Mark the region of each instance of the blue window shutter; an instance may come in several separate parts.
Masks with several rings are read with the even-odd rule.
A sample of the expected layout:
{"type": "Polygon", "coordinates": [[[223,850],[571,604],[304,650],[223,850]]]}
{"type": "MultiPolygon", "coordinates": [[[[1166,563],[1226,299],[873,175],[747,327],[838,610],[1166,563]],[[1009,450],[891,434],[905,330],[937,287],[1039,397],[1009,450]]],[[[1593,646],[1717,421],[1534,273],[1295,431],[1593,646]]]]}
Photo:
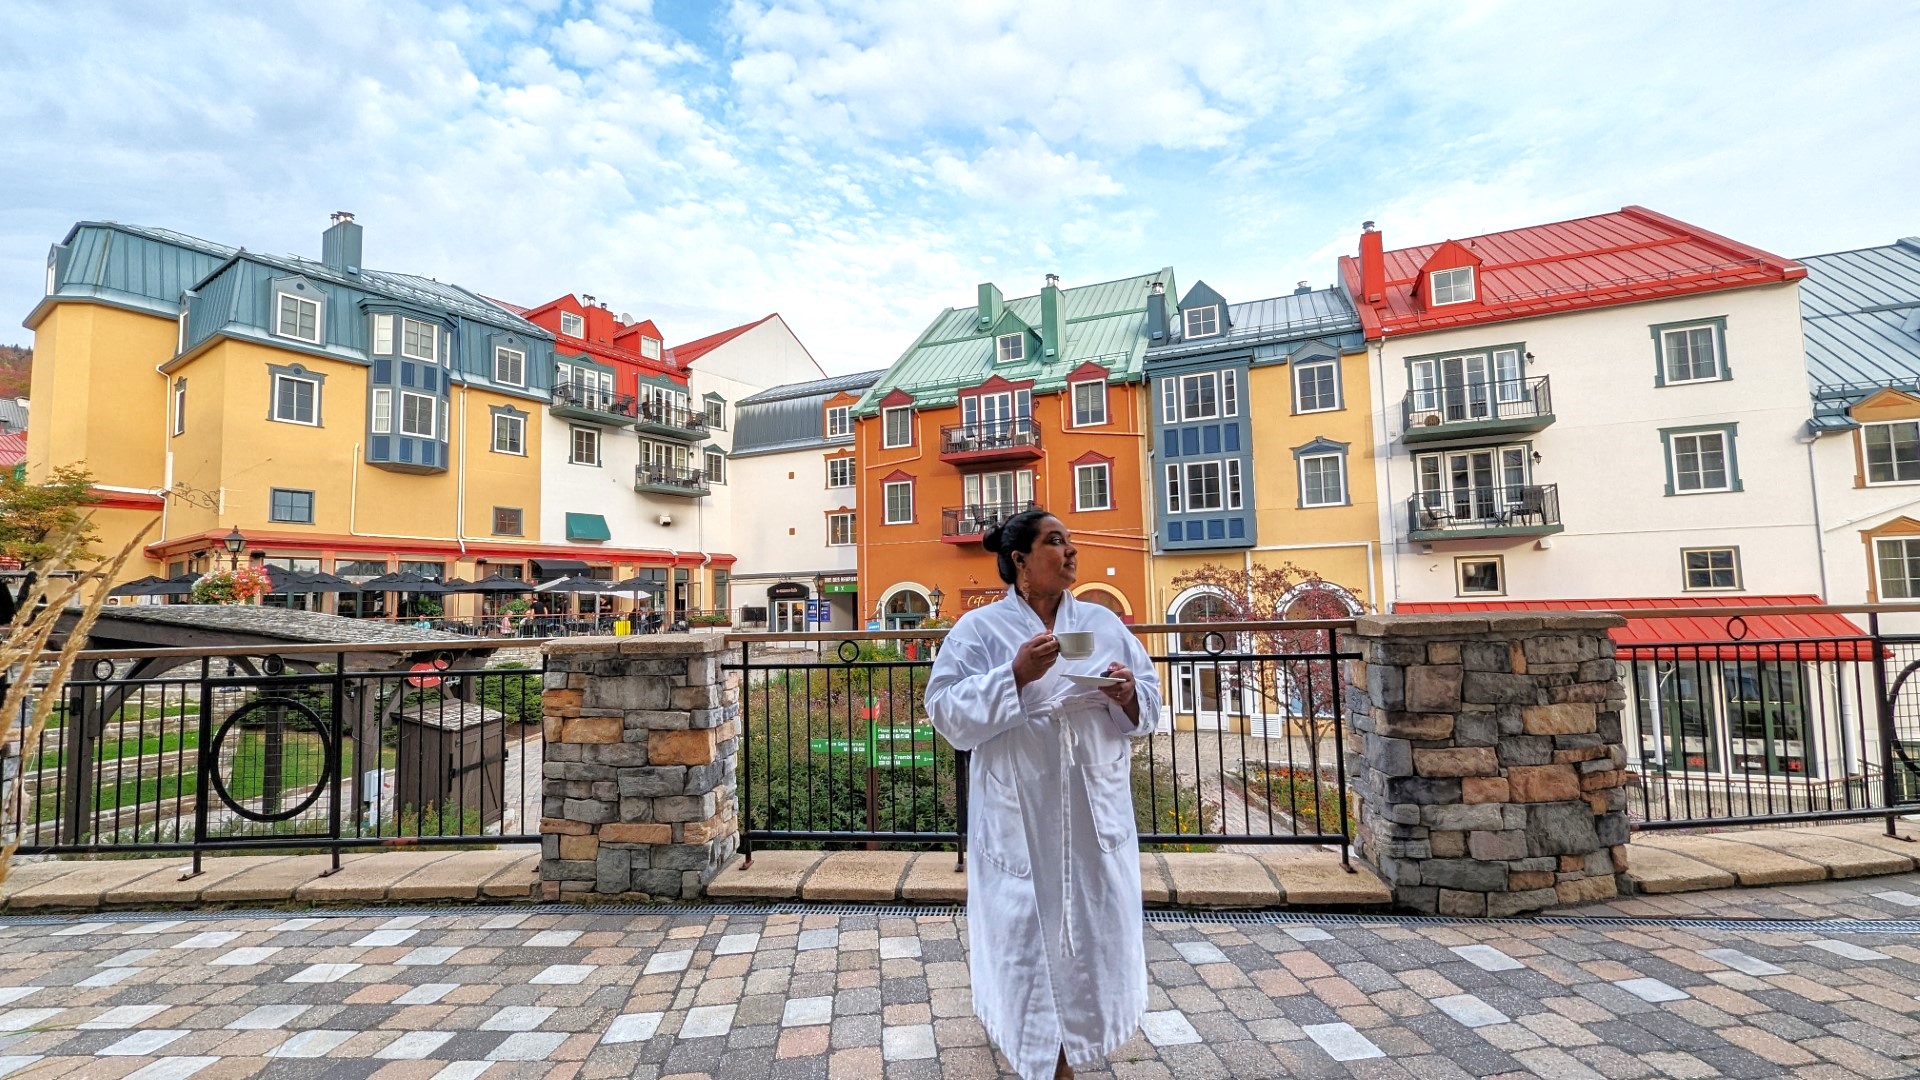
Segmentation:
{"type": "Polygon", "coordinates": [[[1221,433],[1218,425],[1208,425],[1202,431],[1203,453],[1215,454],[1220,452],[1221,440],[1221,433]]]}

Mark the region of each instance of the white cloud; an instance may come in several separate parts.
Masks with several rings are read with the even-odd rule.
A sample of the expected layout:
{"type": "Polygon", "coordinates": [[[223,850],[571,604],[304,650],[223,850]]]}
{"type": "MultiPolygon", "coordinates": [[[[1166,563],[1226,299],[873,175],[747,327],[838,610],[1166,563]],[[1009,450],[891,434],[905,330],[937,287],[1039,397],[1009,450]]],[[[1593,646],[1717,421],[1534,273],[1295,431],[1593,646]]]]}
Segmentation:
{"type": "Polygon", "coordinates": [[[87,0],[13,4],[0,62],[12,75],[0,126],[16,167],[0,180],[0,300],[22,315],[36,299],[44,249],[77,218],[110,217],[172,227],[257,249],[314,254],[328,210],[354,209],[368,228],[369,260],[529,303],[587,290],[685,340],[780,309],[831,371],[887,364],[943,306],[967,303],[978,280],[1029,293],[1047,270],[1089,282],[1174,264],[1184,284],[1203,277],[1237,299],[1288,291],[1299,277],[1326,285],[1364,218],[1376,218],[1398,246],[1643,203],[1786,254],[1855,246],[1918,231],[1907,179],[1920,171],[1920,146],[1907,137],[1920,16],[1882,8],[1621,3],[1603,19],[1550,6],[1480,0],[1439,9],[1410,0],[1354,9],[1273,5],[943,4],[745,2],[718,13],[638,2],[546,0],[539,5],[352,0],[174,9],[87,0]]]}

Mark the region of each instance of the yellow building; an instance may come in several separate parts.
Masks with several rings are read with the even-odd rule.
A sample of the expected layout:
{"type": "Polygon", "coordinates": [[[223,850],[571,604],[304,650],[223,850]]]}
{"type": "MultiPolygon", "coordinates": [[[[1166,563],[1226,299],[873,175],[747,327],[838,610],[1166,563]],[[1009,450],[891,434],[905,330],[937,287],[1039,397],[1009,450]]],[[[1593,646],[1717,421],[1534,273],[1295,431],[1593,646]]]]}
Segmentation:
{"type": "MultiPolygon", "coordinates": [[[[42,480],[57,464],[84,463],[96,477],[103,550],[113,551],[150,522],[147,546],[122,577],[210,570],[228,564],[224,539],[238,528],[250,558],[291,570],[326,571],[353,579],[406,570],[437,578],[499,574],[533,580],[576,571],[621,578],[680,562],[676,551],[577,545],[541,535],[542,418],[553,397],[554,334],[474,293],[425,278],[362,268],[362,227],[341,213],[323,235],[320,261],[262,256],[162,230],[82,221],[49,253],[45,297],[25,322],[36,334],[28,476],[42,480]]],[[[342,614],[384,614],[388,593],[345,593],[337,603],[342,614]]],[[[317,598],[294,596],[286,602],[306,607],[317,598]]]]}
{"type": "MultiPolygon", "coordinates": [[[[1376,607],[1381,559],[1367,357],[1357,317],[1339,290],[1302,288],[1288,296],[1232,305],[1201,281],[1173,308],[1170,297],[1156,295],[1149,309],[1148,394],[1154,422],[1148,497],[1154,508],[1153,609],[1143,621],[1190,622],[1218,616],[1222,601],[1214,590],[1181,578],[1208,565],[1234,571],[1290,563],[1317,581],[1275,599],[1277,611],[1248,613],[1263,616],[1354,613],[1376,607]]],[[[1198,665],[1175,665],[1167,699],[1178,723],[1239,727],[1252,704],[1224,701],[1216,674],[1198,665]]],[[[1183,635],[1159,643],[1170,651],[1199,647],[1195,637],[1183,635]]]]}

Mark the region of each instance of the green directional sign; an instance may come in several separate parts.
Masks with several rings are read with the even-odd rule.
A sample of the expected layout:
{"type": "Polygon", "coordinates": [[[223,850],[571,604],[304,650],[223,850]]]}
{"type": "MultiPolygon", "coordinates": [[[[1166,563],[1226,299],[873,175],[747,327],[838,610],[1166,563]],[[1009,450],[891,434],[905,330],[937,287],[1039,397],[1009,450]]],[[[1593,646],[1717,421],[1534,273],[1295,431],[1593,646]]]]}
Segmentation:
{"type": "Polygon", "coordinates": [[[867,754],[873,750],[872,742],[843,739],[814,738],[810,740],[810,751],[817,754],[847,754],[854,753],[867,754]]]}
{"type": "Polygon", "coordinates": [[[932,748],[916,749],[911,746],[895,749],[901,743],[933,742],[936,733],[930,725],[900,726],[868,723],[865,739],[815,738],[808,740],[811,753],[831,755],[859,755],[867,758],[868,768],[897,768],[930,767],[936,763],[932,748]],[[887,750],[879,748],[882,743],[887,744],[887,750]]]}

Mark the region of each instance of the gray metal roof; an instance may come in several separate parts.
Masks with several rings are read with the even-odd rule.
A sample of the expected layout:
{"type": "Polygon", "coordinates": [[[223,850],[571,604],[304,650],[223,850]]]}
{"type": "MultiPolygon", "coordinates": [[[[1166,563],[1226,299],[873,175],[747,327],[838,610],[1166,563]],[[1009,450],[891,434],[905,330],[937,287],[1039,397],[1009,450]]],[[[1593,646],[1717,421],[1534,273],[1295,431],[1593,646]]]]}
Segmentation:
{"type": "Polygon", "coordinates": [[[21,432],[29,430],[29,412],[27,399],[0,398],[0,432],[21,432]]]}
{"type": "Polygon", "coordinates": [[[218,244],[171,230],[106,221],[77,222],[60,246],[68,250],[56,299],[91,294],[172,315],[178,313],[180,294],[201,284],[236,257],[372,293],[454,313],[479,322],[543,338],[553,334],[464,288],[417,275],[366,269],[352,276],[317,261],[297,256],[268,255],[218,244]]]}
{"type": "Polygon", "coordinates": [[[862,390],[873,385],[885,372],[885,368],[869,371],[771,387],[738,400],[735,405],[743,406],[781,400],[794,397],[818,396],[829,397],[836,393],[862,390]]]}
{"type": "Polygon", "coordinates": [[[856,396],[879,380],[884,371],[873,371],[770,388],[736,402],[734,434],[730,456],[735,458],[804,449],[851,445],[853,434],[831,439],[824,437],[822,408],[827,400],[845,392],[856,396]]]}
{"type": "Polygon", "coordinates": [[[1920,237],[1908,237],[1888,245],[1798,259],[1809,271],[1800,288],[1808,377],[1814,401],[1813,428],[1831,430],[1854,426],[1845,414],[1852,405],[1880,388],[1920,389],[1920,237]]]}
{"type": "Polygon", "coordinates": [[[1147,360],[1152,361],[1226,349],[1237,349],[1258,343],[1279,342],[1308,337],[1326,337],[1331,339],[1361,330],[1359,318],[1343,293],[1333,287],[1243,303],[1228,303],[1228,332],[1190,340],[1183,339],[1184,318],[1170,318],[1169,343],[1148,349],[1147,360]]]}

